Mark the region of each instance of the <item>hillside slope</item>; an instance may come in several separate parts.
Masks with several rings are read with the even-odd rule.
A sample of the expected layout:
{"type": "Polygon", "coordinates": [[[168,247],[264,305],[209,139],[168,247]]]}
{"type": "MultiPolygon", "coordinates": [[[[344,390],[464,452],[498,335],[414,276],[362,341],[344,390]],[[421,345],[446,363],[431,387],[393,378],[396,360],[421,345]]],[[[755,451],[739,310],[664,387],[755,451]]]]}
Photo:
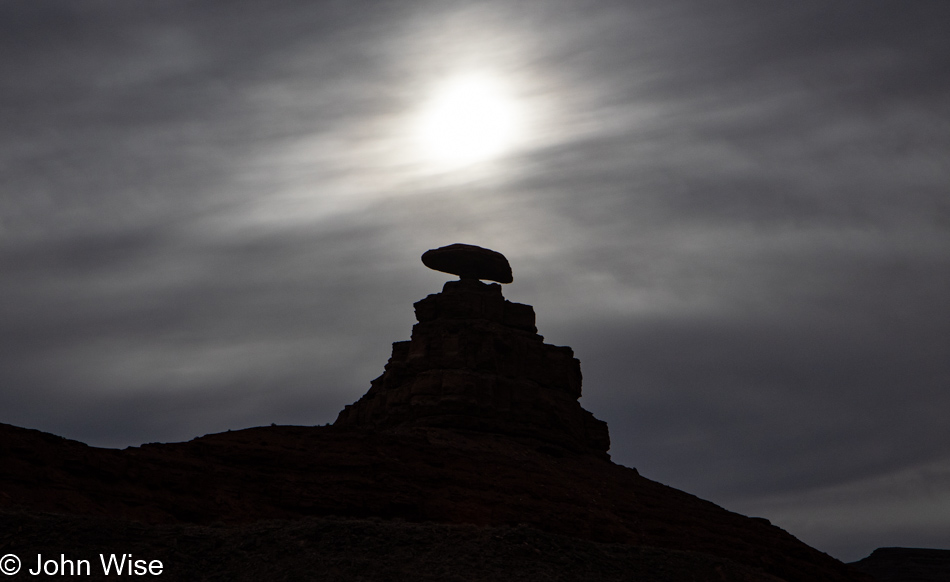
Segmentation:
{"type": "Polygon", "coordinates": [[[185,443],[155,444],[121,450],[96,448],[36,431],[0,424],[0,508],[9,515],[93,516],[157,529],[184,524],[244,528],[258,522],[332,516],[344,518],[376,518],[406,522],[506,527],[520,526],[582,540],[691,552],[718,558],[790,581],[863,580],[864,576],[761,519],[748,518],[640,476],[636,471],[597,457],[553,451],[541,441],[434,428],[416,430],[408,434],[389,434],[337,427],[264,427],[204,436],[185,443]]]}

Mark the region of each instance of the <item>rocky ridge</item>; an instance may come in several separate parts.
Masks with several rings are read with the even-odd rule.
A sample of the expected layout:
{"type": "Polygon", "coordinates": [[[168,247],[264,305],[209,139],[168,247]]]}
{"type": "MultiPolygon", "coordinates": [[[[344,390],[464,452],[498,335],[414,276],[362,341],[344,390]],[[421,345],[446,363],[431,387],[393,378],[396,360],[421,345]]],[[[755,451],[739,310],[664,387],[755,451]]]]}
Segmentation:
{"type": "MultiPolygon", "coordinates": [[[[480,283],[477,269],[415,304],[417,320],[410,341],[394,343],[392,358],[364,396],[341,412],[334,426],[310,427],[273,426],[209,435],[184,443],[152,444],[120,450],[102,449],[32,430],[0,424],[0,520],[18,533],[0,538],[0,552],[92,551],[86,531],[98,527],[100,547],[128,544],[175,561],[169,579],[246,579],[255,569],[242,565],[249,556],[272,564],[266,579],[300,579],[317,571],[366,580],[406,579],[397,564],[426,563],[445,576],[417,575],[417,579],[495,580],[499,574],[490,568],[525,550],[540,570],[503,567],[517,579],[703,580],[860,582],[871,578],[808,546],[766,520],[742,516],[643,477],[636,470],[610,463],[607,426],[581,407],[581,367],[570,348],[547,345],[537,333],[533,308],[505,300],[498,285],[480,283]],[[398,549],[355,541],[353,531],[396,542],[398,549]],[[169,548],[161,532],[191,540],[189,549],[169,548]],[[564,546],[579,546],[575,566],[564,566],[564,546]],[[215,553],[218,570],[210,571],[202,551],[215,553]],[[522,540],[498,550],[497,539],[522,540]],[[307,549],[288,557],[286,544],[307,549]],[[334,570],[340,563],[366,567],[334,570]]],[[[477,247],[454,249],[445,268],[458,271],[482,252],[477,247]]]]}

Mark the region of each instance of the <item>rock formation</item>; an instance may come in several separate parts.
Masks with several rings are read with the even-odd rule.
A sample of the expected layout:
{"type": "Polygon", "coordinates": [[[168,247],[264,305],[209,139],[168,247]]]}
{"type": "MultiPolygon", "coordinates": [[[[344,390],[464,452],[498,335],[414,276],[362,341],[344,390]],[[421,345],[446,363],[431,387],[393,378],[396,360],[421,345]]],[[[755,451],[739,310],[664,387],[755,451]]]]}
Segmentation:
{"type": "Polygon", "coordinates": [[[442,292],[418,301],[411,341],[394,343],[392,358],[365,396],[342,412],[334,426],[268,426],[208,435],[183,443],[151,444],[119,450],[97,448],[37,431],[0,424],[0,554],[65,553],[68,557],[96,560],[98,553],[120,551],[165,561],[167,580],[292,580],[309,578],[381,580],[534,580],[538,579],[775,582],[869,582],[871,578],[812,548],[762,518],[748,518],[641,476],[636,470],[609,462],[607,426],[580,407],[581,372],[570,348],[547,345],[536,332],[533,308],[504,300],[499,285],[479,282],[499,274],[466,259],[494,251],[461,249],[461,265],[435,263],[462,272],[460,281],[446,282],[442,292]]]}
{"type": "Polygon", "coordinates": [[[423,254],[422,259],[423,263],[431,269],[457,275],[462,279],[481,279],[495,281],[501,283],[511,283],[513,279],[509,263],[501,253],[473,245],[458,243],[448,246],[430,250],[423,254]]]}
{"type": "MultiPolygon", "coordinates": [[[[406,431],[416,427],[436,427],[479,431],[538,440],[550,446],[606,457],[609,441],[607,425],[580,406],[581,386],[580,364],[570,348],[545,344],[536,329],[533,307],[505,300],[498,284],[484,284],[473,277],[445,283],[442,293],[430,295],[414,305],[417,320],[410,341],[396,342],[383,375],[372,381],[370,389],[360,400],[342,410],[335,425],[378,430],[406,431]]],[[[463,255],[471,249],[495,254],[508,264],[501,254],[465,245],[453,245],[425,253],[424,259],[447,249],[463,255]]],[[[473,269],[466,271],[486,279],[488,271],[473,269]]]]}

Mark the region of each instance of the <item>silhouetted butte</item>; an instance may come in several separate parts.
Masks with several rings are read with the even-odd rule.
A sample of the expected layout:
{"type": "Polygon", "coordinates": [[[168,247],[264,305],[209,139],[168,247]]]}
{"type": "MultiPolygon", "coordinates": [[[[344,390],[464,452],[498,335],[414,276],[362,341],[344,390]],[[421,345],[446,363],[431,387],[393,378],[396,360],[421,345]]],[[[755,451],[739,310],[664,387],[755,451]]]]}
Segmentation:
{"type": "Polygon", "coordinates": [[[369,392],[341,412],[334,425],[406,432],[418,427],[436,427],[479,431],[534,439],[552,447],[607,457],[609,438],[607,425],[580,406],[581,380],[580,364],[570,348],[545,344],[535,325],[535,315],[532,306],[507,301],[502,295],[500,285],[482,283],[479,278],[507,282],[514,280],[507,259],[500,253],[472,245],[456,244],[425,252],[422,262],[433,269],[460,275],[460,280],[446,282],[441,293],[433,294],[414,304],[417,321],[409,341],[394,342],[392,355],[381,376],[372,381],[369,392]]]}
{"type": "MultiPolygon", "coordinates": [[[[152,444],[120,450],[100,449],[39,432],[0,424],[0,546],[29,556],[55,548],[78,557],[133,546],[140,554],[167,559],[169,580],[232,579],[305,579],[335,563],[360,564],[360,577],[370,581],[399,578],[477,580],[498,579],[479,567],[504,563],[503,555],[527,556],[551,569],[565,560],[582,567],[587,579],[720,580],[743,582],[867,582],[869,577],[808,546],[766,520],[747,518],[641,476],[636,470],[609,462],[607,426],[580,406],[581,371],[571,349],[546,344],[536,330],[533,308],[505,300],[498,285],[479,280],[512,281],[510,267],[502,254],[469,245],[452,245],[425,253],[427,264],[462,277],[415,304],[417,320],[410,341],[396,342],[384,372],[355,404],[346,407],[332,426],[268,426],[208,435],[183,443],[152,444]],[[455,525],[485,526],[478,539],[499,540],[501,550],[487,555],[455,525]],[[418,534],[423,530],[442,541],[437,551],[419,553],[418,534]],[[194,545],[194,524],[217,524],[204,546],[194,545]],[[426,565],[409,576],[395,576],[392,565],[413,562],[426,565]],[[355,541],[368,537],[387,543],[380,556],[355,541]],[[547,543],[545,551],[512,538],[512,533],[547,543]],[[394,522],[350,521],[355,518],[390,519],[394,522]],[[265,529],[274,543],[259,545],[265,529]],[[646,576],[617,568],[623,562],[646,576]],[[455,557],[445,557],[442,547],[456,549],[455,557]],[[96,536],[91,546],[88,531],[107,532],[96,536]],[[578,554],[578,538],[590,549],[578,554]],[[398,520],[428,524],[424,529],[398,520]],[[164,543],[171,534],[177,545],[164,543]]],[[[540,579],[526,571],[519,579],[540,579]]]]}

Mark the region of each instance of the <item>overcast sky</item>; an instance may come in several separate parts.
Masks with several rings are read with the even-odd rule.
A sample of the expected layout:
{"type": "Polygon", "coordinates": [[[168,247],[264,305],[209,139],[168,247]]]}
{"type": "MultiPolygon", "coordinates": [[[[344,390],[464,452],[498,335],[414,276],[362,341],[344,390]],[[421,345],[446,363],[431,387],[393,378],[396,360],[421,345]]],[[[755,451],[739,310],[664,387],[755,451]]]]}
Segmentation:
{"type": "Polygon", "coordinates": [[[479,2],[6,0],[0,7],[0,420],[101,446],[122,447],[266,424],[324,424],[366,391],[390,355],[391,342],[409,339],[415,301],[440,290],[447,276],[426,269],[418,258],[427,249],[462,241],[504,252],[515,273],[507,298],[534,305],[546,342],[572,346],[583,365],[585,407],[610,424],[613,460],[739,513],[766,517],[809,544],[850,562],[881,546],[950,547],[950,5],[943,0],[774,2],[682,0],[479,2]],[[427,137],[423,128],[460,82],[470,80],[487,92],[462,104],[468,112],[493,102],[481,125],[503,118],[480,150],[427,137]]]}

